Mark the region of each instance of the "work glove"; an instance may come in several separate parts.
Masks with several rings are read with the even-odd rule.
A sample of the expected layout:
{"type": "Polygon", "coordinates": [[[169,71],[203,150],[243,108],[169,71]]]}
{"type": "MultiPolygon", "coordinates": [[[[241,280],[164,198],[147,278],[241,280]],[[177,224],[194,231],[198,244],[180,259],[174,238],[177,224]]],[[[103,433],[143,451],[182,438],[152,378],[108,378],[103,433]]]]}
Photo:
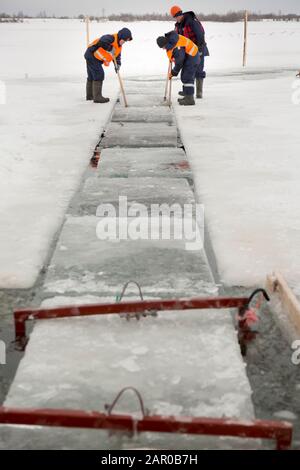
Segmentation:
{"type": "Polygon", "coordinates": [[[115,72],[118,73],[120,69],[121,65],[120,67],[120,64],[115,64],[115,72]]]}
{"type": "Polygon", "coordinates": [[[169,74],[169,79],[172,79],[173,77],[177,77],[179,72],[174,71],[174,69],[172,69],[170,75],[169,74]]]}

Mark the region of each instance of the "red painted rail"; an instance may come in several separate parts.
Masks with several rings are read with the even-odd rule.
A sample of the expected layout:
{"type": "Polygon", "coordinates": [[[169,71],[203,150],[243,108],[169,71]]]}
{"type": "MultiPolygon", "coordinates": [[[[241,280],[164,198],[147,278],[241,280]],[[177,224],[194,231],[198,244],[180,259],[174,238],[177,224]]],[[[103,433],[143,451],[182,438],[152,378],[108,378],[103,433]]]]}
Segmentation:
{"type": "Polygon", "coordinates": [[[46,308],[19,310],[14,312],[15,331],[16,341],[23,343],[26,341],[26,320],[40,320],[60,318],[86,316],[116,314],[127,313],[142,313],[154,311],[165,311],[201,309],[218,309],[241,308],[248,304],[248,298],[218,297],[212,298],[197,298],[185,300],[176,299],[168,300],[141,301],[104,304],[98,304],[60,307],[45,309],[46,308]]]}
{"type": "Polygon", "coordinates": [[[141,419],[135,419],[129,415],[120,415],[116,414],[110,415],[97,412],[93,412],[74,410],[44,409],[19,409],[0,407],[0,424],[38,426],[93,429],[113,430],[135,432],[171,433],[195,435],[225,436],[232,437],[276,440],[276,450],[287,450],[291,447],[293,426],[286,422],[257,420],[249,421],[240,421],[229,419],[204,418],[165,416],[146,416],[141,419]]]}

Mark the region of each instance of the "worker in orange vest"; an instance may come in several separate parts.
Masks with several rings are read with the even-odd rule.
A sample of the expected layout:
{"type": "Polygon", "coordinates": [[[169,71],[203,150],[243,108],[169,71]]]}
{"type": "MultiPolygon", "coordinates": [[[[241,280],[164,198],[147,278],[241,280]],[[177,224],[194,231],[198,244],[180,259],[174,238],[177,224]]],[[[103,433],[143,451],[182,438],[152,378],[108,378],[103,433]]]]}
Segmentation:
{"type": "Polygon", "coordinates": [[[163,36],[157,38],[157,43],[159,47],[166,50],[169,60],[175,64],[171,71],[170,79],[175,76],[181,71],[181,80],[183,84],[183,89],[184,97],[178,100],[180,105],[195,105],[194,95],[195,91],[195,85],[194,87],[196,72],[200,62],[200,57],[197,45],[193,43],[190,39],[180,35],[175,31],[171,31],[163,36]]]}
{"type": "Polygon", "coordinates": [[[104,78],[105,76],[103,66],[109,66],[112,61],[116,60],[115,70],[118,71],[121,66],[121,57],[122,47],[124,43],[132,40],[132,36],[131,31],[127,28],[122,28],[119,32],[112,35],[105,35],[97,39],[90,44],[87,49],[84,56],[86,60],[87,68],[87,72],[86,99],[95,101],[93,103],[107,103],[110,99],[103,97],[102,92],[104,78]]]}

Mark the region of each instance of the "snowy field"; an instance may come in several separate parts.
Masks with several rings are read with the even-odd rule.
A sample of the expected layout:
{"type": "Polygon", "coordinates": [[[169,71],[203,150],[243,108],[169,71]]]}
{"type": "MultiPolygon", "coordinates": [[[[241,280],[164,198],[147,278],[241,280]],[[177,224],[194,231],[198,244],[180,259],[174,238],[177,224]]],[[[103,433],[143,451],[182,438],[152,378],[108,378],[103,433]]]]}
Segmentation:
{"type": "MultiPolygon", "coordinates": [[[[207,61],[208,78],[205,85],[205,99],[193,108],[180,109],[176,104],[176,112],[183,140],[194,171],[198,196],[204,204],[222,279],[228,284],[249,285],[259,284],[270,271],[278,268],[296,285],[300,278],[300,191],[299,134],[300,92],[296,88],[295,71],[300,69],[300,24],[264,22],[249,24],[249,58],[246,73],[241,69],[243,24],[205,24],[211,57],[207,61]]],[[[0,24],[1,88],[6,87],[6,102],[0,105],[0,288],[26,288],[33,285],[46,259],[51,242],[60,225],[69,202],[77,188],[99,136],[108,121],[118,90],[117,80],[112,68],[108,72],[103,93],[113,98],[110,104],[98,106],[84,101],[85,76],[85,25],[78,21],[33,20],[18,24],[0,24]]],[[[157,36],[172,29],[172,23],[149,22],[129,24],[135,40],[123,47],[123,77],[164,77],[167,65],[166,58],[154,41],[157,36]]],[[[119,30],[124,23],[92,23],[90,39],[119,30]]],[[[174,103],[180,83],[174,87],[174,103]]]]}

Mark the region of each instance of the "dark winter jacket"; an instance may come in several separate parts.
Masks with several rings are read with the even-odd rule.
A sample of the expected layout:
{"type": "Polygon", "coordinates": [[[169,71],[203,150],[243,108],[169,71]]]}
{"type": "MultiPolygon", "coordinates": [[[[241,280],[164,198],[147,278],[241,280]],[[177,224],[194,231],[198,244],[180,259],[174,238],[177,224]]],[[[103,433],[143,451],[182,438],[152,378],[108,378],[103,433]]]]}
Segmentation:
{"type": "Polygon", "coordinates": [[[203,55],[208,57],[209,53],[205,39],[205,32],[204,28],[201,23],[196,16],[194,12],[190,11],[183,14],[184,18],[182,22],[175,24],[175,31],[179,34],[189,38],[198,46],[199,52],[205,54],[203,55]]]}
{"type": "MultiPolygon", "coordinates": [[[[180,38],[179,34],[175,31],[172,31],[164,35],[168,41],[166,45],[166,50],[167,52],[173,50],[172,55],[173,60],[174,58],[175,64],[175,65],[172,71],[173,76],[179,75],[178,74],[183,67],[187,56],[185,47],[176,47],[177,44],[180,38]]],[[[199,56],[198,51],[196,55],[193,59],[198,60],[199,56]]]]}
{"type": "MultiPolygon", "coordinates": [[[[98,41],[95,41],[88,48],[91,54],[95,54],[94,53],[98,48],[102,48],[110,53],[113,49],[115,40],[115,36],[107,34],[107,35],[102,36],[98,41]]],[[[121,47],[119,43],[121,39],[122,40],[132,40],[132,38],[131,31],[127,28],[123,28],[117,33],[118,45],[121,47]]],[[[116,60],[117,64],[121,66],[121,53],[120,51],[116,58],[116,60]]]]}

